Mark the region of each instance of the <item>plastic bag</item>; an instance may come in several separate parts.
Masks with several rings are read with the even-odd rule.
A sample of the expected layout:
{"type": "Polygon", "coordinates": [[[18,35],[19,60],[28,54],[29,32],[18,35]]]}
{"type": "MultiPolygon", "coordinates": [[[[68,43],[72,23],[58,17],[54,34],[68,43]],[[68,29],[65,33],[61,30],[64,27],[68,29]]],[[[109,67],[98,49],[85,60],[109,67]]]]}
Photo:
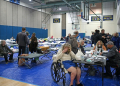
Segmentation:
{"type": "Polygon", "coordinates": [[[81,56],[83,56],[83,52],[82,54],[81,49],[78,49],[78,51],[75,56],[76,60],[81,60],[81,56]]]}

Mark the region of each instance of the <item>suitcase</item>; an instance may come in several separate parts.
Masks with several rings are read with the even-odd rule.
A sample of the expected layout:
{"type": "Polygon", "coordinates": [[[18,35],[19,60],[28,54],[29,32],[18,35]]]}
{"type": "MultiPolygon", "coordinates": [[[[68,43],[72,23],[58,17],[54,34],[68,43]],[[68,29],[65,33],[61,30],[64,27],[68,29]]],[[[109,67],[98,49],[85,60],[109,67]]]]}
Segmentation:
{"type": "MultiPolygon", "coordinates": [[[[21,59],[23,60],[19,59],[18,65],[21,66],[25,65],[22,61],[26,62],[25,61],[25,59],[23,58],[21,59]]],[[[19,56],[28,56],[28,54],[22,54],[19,56]]]]}

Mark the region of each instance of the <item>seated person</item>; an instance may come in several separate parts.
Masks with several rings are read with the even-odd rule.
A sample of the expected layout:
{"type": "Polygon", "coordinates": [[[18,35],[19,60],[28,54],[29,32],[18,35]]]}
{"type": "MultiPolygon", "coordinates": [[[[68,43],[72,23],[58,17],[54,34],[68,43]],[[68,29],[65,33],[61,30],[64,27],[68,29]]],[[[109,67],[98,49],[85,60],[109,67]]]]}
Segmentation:
{"type": "Polygon", "coordinates": [[[56,57],[57,61],[59,59],[61,59],[65,69],[69,72],[71,72],[71,79],[70,86],[73,86],[73,82],[76,76],[77,76],[77,83],[76,81],[77,86],[83,86],[82,83],[79,82],[81,74],[81,71],[79,67],[77,67],[75,63],[73,63],[72,59],[75,59],[75,55],[71,50],[71,45],[67,43],[65,43],[62,48],[62,49],[59,50],[56,57]]]}
{"type": "Polygon", "coordinates": [[[11,41],[15,40],[14,37],[11,37],[10,39],[11,41]]]}
{"type": "MultiPolygon", "coordinates": [[[[106,73],[104,75],[105,78],[112,78],[112,74],[110,68],[111,66],[115,67],[120,64],[120,58],[119,53],[116,46],[113,45],[115,44],[111,41],[110,40],[107,44],[107,49],[108,47],[109,51],[106,56],[108,59],[106,62],[106,67],[105,65],[106,73]]],[[[117,70],[116,75],[120,73],[118,72],[117,70]]]]}
{"type": "Polygon", "coordinates": [[[96,46],[94,46],[93,50],[95,50],[97,45],[97,52],[98,51],[103,52],[101,51],[106,51],[106,48],[101,40],[99,40],[96,44],[96,46]]]}
{"type": "Polygon", "coordinates": [[[80,48],[82,53],[85,55],[85,52],[83,47],[84,45],[84,40],[81,40],[79,44],[78,42],[78,48],[80,48]]]}
{"type": "Polygon", "coordinates": [[[61,36],[61,40],[64,40],[63,36],[62,38],[61,36]]]}
{"type": "Polygon", "coordinates": [[[8,58],[7,57],[9,53],[10,56],[9,61],[12,61],[13,59],[13,51],[9,49],[9,48],[6,44],[5,40],[2,40],[0,46],[0,54],[4,56],[6,64],[8,63],[8,58]]]}

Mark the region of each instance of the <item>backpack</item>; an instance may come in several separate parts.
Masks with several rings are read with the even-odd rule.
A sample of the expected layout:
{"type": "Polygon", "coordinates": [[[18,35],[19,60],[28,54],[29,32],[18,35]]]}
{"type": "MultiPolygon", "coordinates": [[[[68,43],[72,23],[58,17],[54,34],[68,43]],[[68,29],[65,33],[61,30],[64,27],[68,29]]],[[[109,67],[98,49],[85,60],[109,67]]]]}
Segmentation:
{"type": "Polygon", "coordinates": [[[88,75],[91,76],[95,76],[97,70],[92,66],[91,65],[89,69],[88,67],[88,75]]]}

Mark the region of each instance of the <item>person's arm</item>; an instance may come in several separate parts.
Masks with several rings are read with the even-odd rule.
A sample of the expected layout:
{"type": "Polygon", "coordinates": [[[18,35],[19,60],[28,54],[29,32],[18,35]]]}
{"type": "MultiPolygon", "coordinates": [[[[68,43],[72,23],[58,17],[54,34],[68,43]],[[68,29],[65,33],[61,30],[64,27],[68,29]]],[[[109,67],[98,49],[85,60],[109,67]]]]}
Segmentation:
{"type": "Polygon", "coordinates": [[[102,44],[102,48],[105,52],[106,51],[106,47],[103,45],[102,44]]]}
{"type": "Polygon", "coordinates": [[[110,49],[106,56],[108,58],[109,58],[113,57],[116,53],[115,52],[117,51],[111,50],[110,49]]]}
{"type": "Polygon", "coordinates": [[[94,46],[93,50],[95,50],[96,46],[94,46]]]}
{"type": "Polygon", "coordinates": [[[6,44],[5,46],[10,53],[14,53],[13,52],[6,44]]]}
{"type": "Polygon", "coordinates": [[[57,54],[56,59],[56,60],[61,59],[64,53],[63,53],[61,49],[60,49],[57,54]]]}
{"type": "Polygon", "coordinates": [[[16,42],[18,45],[18,35],[17,33],[16,42]]]}
{"type": "Polygon", "coordinates": [[[71,50],[70,55],[72,58],[73,59],[75,59],[75,55],[71,50]]]}
{"type": "Polygon", "coordinates": [[[25,36],[25,42],[28,46],[29,44],[28,39],[26,34],[25,36]]]}

